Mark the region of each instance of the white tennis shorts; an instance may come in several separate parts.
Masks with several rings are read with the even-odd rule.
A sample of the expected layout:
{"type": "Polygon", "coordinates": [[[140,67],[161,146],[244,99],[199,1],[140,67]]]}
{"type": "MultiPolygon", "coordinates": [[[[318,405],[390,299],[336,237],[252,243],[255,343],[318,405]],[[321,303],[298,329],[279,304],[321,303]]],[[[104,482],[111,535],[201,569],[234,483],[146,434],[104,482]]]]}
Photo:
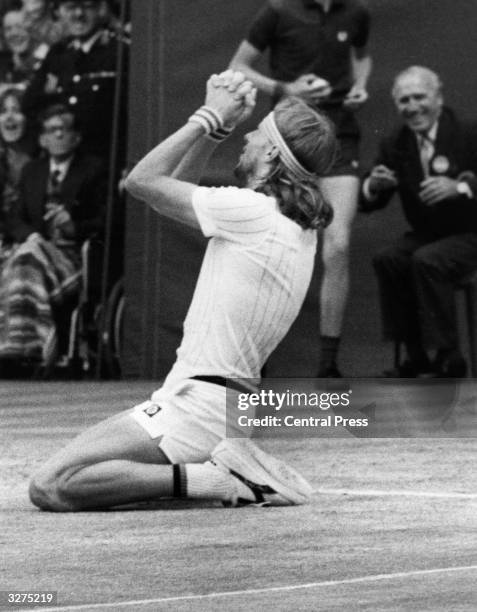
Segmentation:
{"type": "Polygon", "coordinates": [[[178,410],[172,406],[161,407],[158,403],[148,400],[134,407],[131,413],[132,418],[145,429],[152,439],[158,441],[158,447],[167,457],[171,463],[201,463],[210,459],[211,452],[224,437],[206,428],[195,418],[178,410]]]}

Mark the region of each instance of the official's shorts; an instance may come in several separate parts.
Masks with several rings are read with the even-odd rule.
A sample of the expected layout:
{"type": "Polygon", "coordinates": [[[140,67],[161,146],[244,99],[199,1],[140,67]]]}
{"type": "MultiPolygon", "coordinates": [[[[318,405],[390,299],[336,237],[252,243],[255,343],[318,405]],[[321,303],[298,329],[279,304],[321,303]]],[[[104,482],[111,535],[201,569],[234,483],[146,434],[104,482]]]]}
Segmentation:
{"type": "Polygon", "coordinates": [[[339,143],[338,153],[335,162],[330,170],[326,175],[326,177],[348,176],[359,176],[359,139],[356,137],[347,136],[345,137],[338,138],[338,145],[339,143]]]}
{"type": "Polygon", "coordinates": [[[359,158],[360,128],[353,113],[339,106],[337,107],[325,108],[323,109],[335,126],[339,148],[337,157],[333,166],[326,176],[330,177],[341,176],[359,176],[359,158]]]}

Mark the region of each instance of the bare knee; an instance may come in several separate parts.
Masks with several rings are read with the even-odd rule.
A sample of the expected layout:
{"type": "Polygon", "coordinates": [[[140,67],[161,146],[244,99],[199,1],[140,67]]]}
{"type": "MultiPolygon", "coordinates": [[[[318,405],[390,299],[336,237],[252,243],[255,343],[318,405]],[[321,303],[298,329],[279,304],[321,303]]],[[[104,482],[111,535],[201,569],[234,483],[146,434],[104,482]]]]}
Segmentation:
{"type": "Polygon", "coordinates": [[[322,256],[325,269],[336,266],[347,265],[348,261],[350,241],[348,232],[336,232],[332,233],[327,236],[325,231],[325,236],[322,256]]]}
{"type": "Polygon", "coordinates": [[[29,486],[29,495],[31,502],[41,510],[56,511],[67,511],[68,509],[61,503],[57,494],[55,478],[39,472],[32,477],[29,486]]]}
{"type": "Polygon", "coordinates": [[[42,510],[57,512],[70,512],[78,509],[69,491],[69,475],[67,471],[61,471],[55,472],[44,469],[38,472],[32,477],[29,487],[29,496],[32,503],[42,510]]]}

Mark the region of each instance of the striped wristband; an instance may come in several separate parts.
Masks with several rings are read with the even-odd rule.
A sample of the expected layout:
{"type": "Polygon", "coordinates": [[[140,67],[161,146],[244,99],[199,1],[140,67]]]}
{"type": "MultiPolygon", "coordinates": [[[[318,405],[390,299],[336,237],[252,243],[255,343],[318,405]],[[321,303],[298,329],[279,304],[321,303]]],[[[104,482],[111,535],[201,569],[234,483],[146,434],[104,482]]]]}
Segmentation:
{"type": "Polygon", "coordinates": [[[206,106],[202,106],[189,118],[188,122],[192,122],[200,124],[204,129],[206,136],[215,142],[220,142],[226,139],[234,129],[232,128],[228,128],[224,126],[223,120],[219,113],[210,107],[206,106]]]}

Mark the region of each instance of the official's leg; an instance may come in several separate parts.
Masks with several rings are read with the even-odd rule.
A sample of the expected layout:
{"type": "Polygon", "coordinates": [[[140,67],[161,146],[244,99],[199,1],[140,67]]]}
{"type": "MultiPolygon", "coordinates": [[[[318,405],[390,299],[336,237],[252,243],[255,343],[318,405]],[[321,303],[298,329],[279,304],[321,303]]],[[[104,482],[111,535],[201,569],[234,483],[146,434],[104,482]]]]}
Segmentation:
{"type": "Polygon", "coordinates": [[[326,370],[337,366],[334,362],[337,351],[349,289],[349,248],[352,225],[356,213],[359,189],[359,179],[354,176],[333,176],[322,179],[321,186],[324,197],[330,202],[334,211],[333,221],[326,229],[324,233],[322,253],[323,269],[323,275],[320,298],[321,314],[320,328],[322,339],[322,345],[326,344],[330,347],[322,346],[322,351],[319,376],[326,376],[326,370]],[[328,356],[323,352],[328,350],[328,356]]]}

